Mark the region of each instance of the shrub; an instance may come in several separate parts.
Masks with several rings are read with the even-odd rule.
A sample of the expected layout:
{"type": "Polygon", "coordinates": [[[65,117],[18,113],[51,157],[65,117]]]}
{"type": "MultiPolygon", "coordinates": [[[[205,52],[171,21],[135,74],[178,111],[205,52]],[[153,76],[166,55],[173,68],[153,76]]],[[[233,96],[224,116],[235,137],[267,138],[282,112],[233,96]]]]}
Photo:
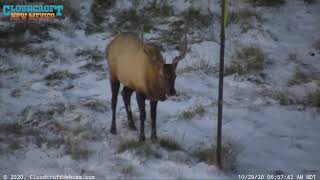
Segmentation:
{"type": "Polygon", "coordinates": [[[226,66],[225,70],[225,74],[228,75],[236,73],[240,75],[244,75],[248,74],[257,73],[263,70],[264,66],[264,62],[266,58],[265,54],[263,53],[262,49],[255,47],[246,47],[239,50],[237,50],[233,56],[233,60],[231,61],[230,65],[226,66]]]}
{"type": "Polygon", "coordinates": [[[159,144],[161,147],[170,151],[175,151],[182,150],[181,146],[175,141],[172,139],[166,138],[162,138],[159,140],[159,144]]]}
{"type": "Polygon", "coordinates": [[[151,5],[145,7],[144,10],[147,13],[151,16],[156,17],[167,17],[173,15],[173,8],[169,5],[168,5],[167,1],[164,1],[164,2],[160,4],[152,3],[151,4],[151,5]]]}
{"type": "Polygon", "coordinates": [[[92,5],[91,8],[91,12],[93,16],[93,20],[94,24],[98,26],[102,23],[106,16],[106,10],[108,10],[114,6],[116,2],[116,0],[94,0],[92,5]]]}
{"type": "Polygon", "coordinates": [[[141,27],[143,27],[144,32],[150,32],[153,28],[153,24],[149,18],[140,12],[135,9],[131,8],[133,9],[126,10],[119,13],[116,18],[117,20],[115,26],[116,31],[122,31],[139,32],[141,31],[141,27]]]}
{"type": "Polygon", "coordinates": [[[64,6],[63,13],[63,17],[70,17],[71,20],[73,20],[73,22],[76,22],[80,20],[81,15],[78,10],[73,7],[70,2],[66,1],[63,1],[64,6]]]}
{"type": "Polygon", "coordinates": [[[161,43],[165,43],[169,45],[173,45],[177,47],[181,41],[182,38],[185,32],[186,32],[185,23],[184,21],[179,19],[174,21],[169,24],[169,29],[167,30],[163,30],[159,33],[161,33],[161,43]]]}
{"type": "Polygon", "coordinates": [[[185,23],[188,27],[196,28],[197,29],[204,28],[208,27],[212,22],[213,24],[213,16],[208,14],[209,15],[201,13],[200,11],[196,9],[191,7],[186,11],[185,11],[181,14],[183,19],[185,23]]]}

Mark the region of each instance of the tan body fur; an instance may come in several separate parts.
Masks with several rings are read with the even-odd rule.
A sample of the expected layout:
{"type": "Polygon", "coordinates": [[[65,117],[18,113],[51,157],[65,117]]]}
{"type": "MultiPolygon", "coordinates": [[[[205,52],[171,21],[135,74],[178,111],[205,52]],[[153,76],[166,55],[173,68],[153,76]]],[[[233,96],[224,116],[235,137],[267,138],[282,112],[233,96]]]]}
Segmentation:
{"type": "Polygon", "coordinates": [[[107,48],[107,59],[109,67],[110,79],[112,81],[118,81],[127,87],[132,89],[145,95],[147,99],[154,100],[158,100],[160,96],[164,96],[164,91],[161,87],[161,81],[159,77],[159,69],[162,64],[165,64],[158,48],[150,44],[142,44],[138,37],[132,34],[128,33],[121,33],[116,36],[110,43],[107,48]],[[158,62],[154,62],[153,59],[157,59],[158,62]],[[144,50],[147,49],[148,53],[144,50]]]}

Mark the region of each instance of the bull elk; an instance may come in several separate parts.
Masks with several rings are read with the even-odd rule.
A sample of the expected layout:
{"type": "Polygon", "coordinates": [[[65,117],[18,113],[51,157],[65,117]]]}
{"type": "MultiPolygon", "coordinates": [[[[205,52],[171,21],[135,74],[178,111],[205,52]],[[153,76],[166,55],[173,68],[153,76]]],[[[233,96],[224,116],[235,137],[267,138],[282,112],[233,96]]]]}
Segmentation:
{"type": "Polygon", "coordinates": [[[137,130],[133,119],[130,104],[131,95],[135,91],[140,114],[140,124],[141,122],[139,141],[145,141],[144,124],[146,118],[145,105],[145,99],[150,100],[151,122],[151,140],[157,140],[156,125],[156,113],[158,101],[164,101],[168,96],[172,96],[176,94],[175,86],[176,73],[175,73],[178,63],[185,57],[187,50],[187,38],[185,34],[185,46],[180,55],[174,58],[171,64],[166,64],[161,54],[160,50],[156,45],[149,43],[145,43],[135,35],[130,33],[120,33],[114,37],[107,47],[107,60],[109,68],[109,75],[112,93],[112,124],[110,130],[112,134],[116,134],[116,110],[117,98],[120,86],[120,82],[123,86],[122,95],[127,115],[129,128],[133,130],[137,130]]]}

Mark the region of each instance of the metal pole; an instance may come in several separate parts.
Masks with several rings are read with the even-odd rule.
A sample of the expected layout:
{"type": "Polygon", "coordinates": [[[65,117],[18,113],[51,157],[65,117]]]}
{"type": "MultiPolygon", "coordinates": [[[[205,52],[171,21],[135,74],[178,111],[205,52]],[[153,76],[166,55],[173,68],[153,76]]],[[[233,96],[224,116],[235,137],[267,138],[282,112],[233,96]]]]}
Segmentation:
{"type": "Polygon", "coordinates": [[[222,3],[221,8],[221,30],[220,39],[221,37],[220,46],[220,61],[219,80],[219,87],[218,106],[218,112],[217,131],[217,142],[216,157],[218,166],[221,170],[222,167],[221,156],[222,128],[222,123],[223,103],[223,88],[224,68],[224,61],[225,41],[225,1],[227,0],[222,0],[221,3],[222,3]]]}

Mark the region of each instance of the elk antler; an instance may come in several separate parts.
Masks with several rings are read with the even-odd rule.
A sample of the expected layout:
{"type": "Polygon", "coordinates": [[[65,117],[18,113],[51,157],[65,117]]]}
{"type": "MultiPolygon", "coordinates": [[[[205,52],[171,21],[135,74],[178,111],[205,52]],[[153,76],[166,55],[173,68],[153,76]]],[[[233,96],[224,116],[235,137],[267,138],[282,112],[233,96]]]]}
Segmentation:
{"type": "Polygon", "coordinates": [[[144,36],[143,38],[144,33],[143,35],[144,31],[143,24],[141,27],[141,41],[143,46],[143,44],[144,38],[143,40],[144,36]]]}
{"type": "Polygon", "coordinates": [[[180,61],[186,56],[187,50],[187,35],[185,32],[185,35],[184,42],[185,40],[184,45],[185,46],[184,49],[179,56],[177,56],[173,59],[172,64],[174,64],[176,66],[179,62],[180,61]]]}

